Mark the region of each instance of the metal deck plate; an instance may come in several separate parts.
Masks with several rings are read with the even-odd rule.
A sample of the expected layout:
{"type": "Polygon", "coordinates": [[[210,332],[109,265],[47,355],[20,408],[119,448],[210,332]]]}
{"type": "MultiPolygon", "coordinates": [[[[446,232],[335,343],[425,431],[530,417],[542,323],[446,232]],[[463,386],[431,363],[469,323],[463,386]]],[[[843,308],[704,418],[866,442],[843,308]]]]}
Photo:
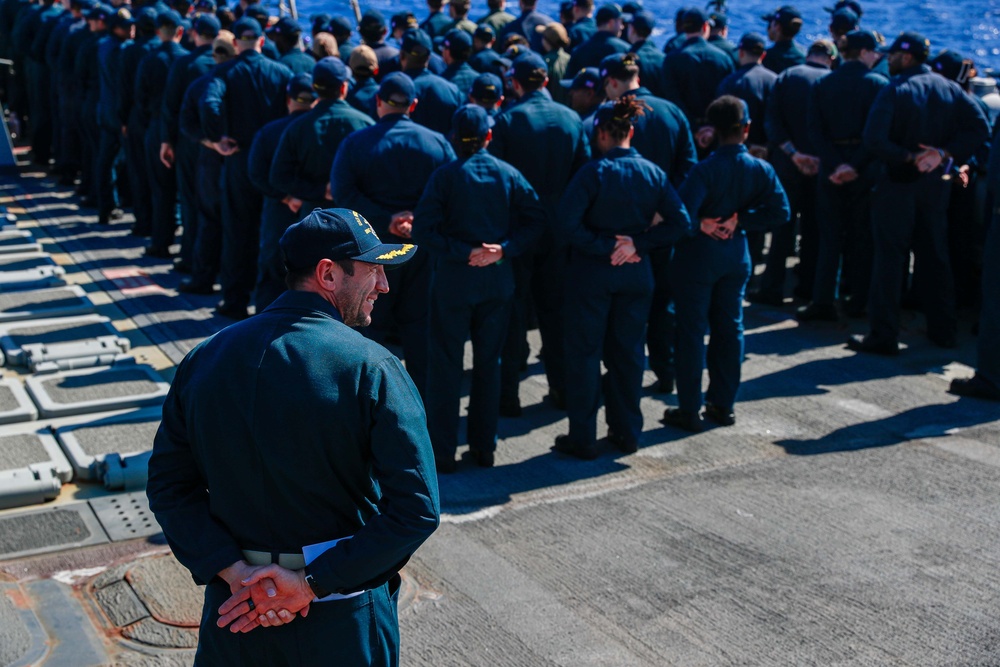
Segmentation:
{"type": "Polygon", "coordinates": [[[104,369],[60,372],[33,376],[26,379],[25,386],[43,417],[58,417],[136,407],[143,407],[162,404],[169,387],[152,367],[141,365],[123,365],[104,369]]]}
{"type": "Polygon", "coordinates": [[[94,512],[86,501],[51,508],[0,515],[0,560],[4,560],[109,542],[109,540],[94,512]]]}
{"type": "Polygon", "coordinates": [[[89,314],[95,311],[94,305],[79,285],[27,291],[0,293],[0,323],[5,323],[46,318],[89,314]]]}
{"type": "Polygon", "coordinates": [[[46,266],[55,266],[57,265],[47,253],[37,252],[29,252],[27,253],[22,253],[0,254],[0,272],[15,272],[28,270],[46,266]]]}
{"type": "Polygon", "coordinates": [[[118,336],[120,344],[126,352],[129,348],[129,339],[121,337],[108,318],[97,314],[73,317],[41,319],[0,325],[0,346],[6,358],[6,365],[27,365],[23,346],[37,344],[53,345],[62,343],[92,339],[108,336],[118,336]]]}
{"type": "Polygon", "coordinates": [[[37,420],[37,410],[20,381],[14,378],[0,379],[0,424],[5,424],[28,421],[37,420]]]}
{"type": "Polygon", "coordinates": [[[41,252],[41,245],[36,241],[31,233],[23,230],[15,231],[0,231],[0,253],[14,253],[37,252],[41,252]]]}
{"type": "Polygon", "coordinates": [[[145,492],[135,492],[91,499],[89,502],[105,531],[112,541],[119,541],[155,535],[162,532],[149,508],[148,501],[145,492]]]}
{"type": "Polygon", "coordinates": [[[57,429],[56,436],[73,466],[77,480],[96,480],[100,477],[96,464],[102,463],[109,454],[124,456],[150,450],[161,416],[160,410],[152,408],[57,429]]]}
{"type": "MultiPolygon", "coordinates": [[[[44,467],[51,470],[63,483],[72,480],[72,466],[48,428],[36,423],[27,425],[5,427],[0,434],[0,470],[17,470],[31,466],[44,467]]],[[[4,492],[0,485],[0,495],[4,492]]]]}

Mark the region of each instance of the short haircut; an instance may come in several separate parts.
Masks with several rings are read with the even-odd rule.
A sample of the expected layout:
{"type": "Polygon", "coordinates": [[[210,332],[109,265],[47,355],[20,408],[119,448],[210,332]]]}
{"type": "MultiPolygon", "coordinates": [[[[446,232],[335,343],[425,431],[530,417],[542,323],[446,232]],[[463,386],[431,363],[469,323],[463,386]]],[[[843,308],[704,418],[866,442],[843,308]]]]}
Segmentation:
{"type": "Polygon", "coordinates": [[[706,111],[706,118],[708,122],[715,130],[718,136],[724,140],[739,135],[747,125],[746,104],[742,99],[731,95],[724,95],[712,102],[706,111]]]}

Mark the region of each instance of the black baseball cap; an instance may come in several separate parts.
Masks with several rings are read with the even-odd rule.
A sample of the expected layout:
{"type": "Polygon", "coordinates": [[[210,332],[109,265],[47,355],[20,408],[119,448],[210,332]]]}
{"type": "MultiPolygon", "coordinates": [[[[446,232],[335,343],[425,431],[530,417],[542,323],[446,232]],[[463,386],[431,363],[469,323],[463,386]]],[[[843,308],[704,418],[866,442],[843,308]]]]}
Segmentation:
{"type": "Polygon", "coordinates": [[[860,21],[860,17],[852,10],[848,8],[840,8],[833,12],[831,16],[830,26],[835,31],[841,33],[845,33],[858,28],[860,21]]]}
{"type": "Polygon", "coordinates": [[[410,28],[403,34],[401,42],[401,51],[416,57],[426,55],[433,51],[433,44],[429,35],[421,29],[417,28],[410,28]]]}
{"type": "Polygon", "coordinates": [[[860,17],[863,16],[862,5],[854,0],[840,0],[832,7],[826,7],[825,10],[831,14],[840,9],[845,8],[849,9],[860,17]]]}
{"type": "Polygon", "coordinates": [[[878,40],[875,34],[871,31],[859,30],[855,30],[845,34],[844,50],[867,50],[874,51],[878,49],[878,40]]]}
{"type": "Polygon", "coordinates": [[[532,83],[541,83],[547,73],[548,69],[544,60],[537,54],[530,52],[517,58],[513,63],[511,77],[517,81],[522,85],[526,85],[532,83]],[[543,70],[546,74],[542,74],[540,79],[538,71],[543,70]]]}
{"type": "Polygon", "coordinates": [[[416,91],[412,79],[403,72],[393,72],[383,78],[377,93],[378,97],[385,103],[391,106],[408,108],[416,98],[416,91]]]}
{"type": "Polygon", "coordinates": [[[703,25],[710,22],[708,14],[699,8],[695,7],[686,8],[680,17],[678,23],[682,32],[691,33],[701,30],[703,25]]]}
{"type": "Polygon", "coordinates": [[[315,267],[321,259],[338,260],[351,260],[386,265],[396,265],[404,263],[414,256],[417,246],[410,244],[383,244],[368,221],[357,212],[347,209],[320,209],[316,208],[302,220],[289,227],[281,237],[279,244],[285,259],[286,266],[291,272],[315,267]]]}
{"type": "Polygon", "coordinates": [[[629,72],[630,67],[638,67],[640,63],[640,59],[637,53],[619,53],[609,55],[601,60],[599,70],[601,78],[611,78],[621,80],[627,80],[631,78],[635,72],[629,72]]]}
{"type": "Polygon", "coordinates": [[[595,89],[599,90],[602,84],[602,78],[599,69],[592,67],[582,69],[571,79],[566,79],[560,80],[560,85],[571,90],[590,89],[595,89]]]}
{"type": "Polygon", "coordinates": [[[623,12],[620,6],[616,4],[610,3],[601,6],[597,11],[594,19],[597,25],[600,25],[609,21],[621,18],[623,12]]]}
{"type": "Polygon", "coordinates": [[[795,20],[802,21],[802,16],[798,9],[790,5],[786,5],[780,7],[773,12],[762,17],[763,21],[774,21],[784,26],[791,25],[795,20]]]}
{"type": "Polygon", "coordinates": [[[751,32],[743,35],[738,42],[738,48],[750,54],[758,54],[763,53],[766,49],[766,40],[760,33],[751,32]]]}
{"type": "Polygon", "coordinates": [[[238,41],[253,41],[260,38],[263,34],[260,23],[256,20],[245,15],[231,25],[230,30],[238,41]]]}
{"type": "Polygon", "coordinates": [[[443,47],[448,48],[454,58],[464,59],[468,57],[472,48],[472,35],[467,31],[460,29],[451,29],[444,37],[441,44],[443,47]]]}
{"type": "Polygon", "coordinates": [[[217,17],[213,14],[201,14],[194,19],[192,23],[192,29],[194,33],[207,37],[213,38],[217,37],[221,29],[221,23],[217,17]]]}
{"type": "Polygon", "coordinates": [[[923,62],[928,58],[930,51],[930,41],[920,34],[912,31],[907,31],[901,33],[889,46],[878,49],[885,53],[890,53],[899,51],[909,53],[923,62]]]}
{"type": "Polygon", "coordinates": [[[303,73],[294,76],[289,82],[286,88],[286,92],[289,98],[301,104],[310,104],[318,98],[313,86],[313,76],[307,73],[303,73]]]}
{"type": "Polygon", "coordinates": [[[302,33],[302,28],[296,20],[289,16],[282,16],[275,24],[267,29],[268,34],[281,35],[297,35],[302,33]]]}
{"type": "Polygon", "coordinates": [[[498,75],[490,73],[482,73],[473,82],[470,91],[470,95],[473,99],[486,102],[496,102],[503,94],[503,83],[498,75]]]}

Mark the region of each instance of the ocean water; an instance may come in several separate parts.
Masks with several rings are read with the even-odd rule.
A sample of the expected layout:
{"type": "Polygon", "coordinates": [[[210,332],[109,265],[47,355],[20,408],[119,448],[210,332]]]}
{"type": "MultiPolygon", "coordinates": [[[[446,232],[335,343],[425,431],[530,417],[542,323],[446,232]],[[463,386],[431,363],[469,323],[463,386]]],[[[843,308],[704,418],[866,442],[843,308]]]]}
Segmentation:
{"type": "MultiPolygon", "coordinates": [[[[954,49],[974,59],[980,71],[989,68],[1000,70],[1000,0],[968,0],[958,3],[941,0],[881,0],[861,2],[865,12],[862,18],[862,28],[880,31],[890,39],[905,29],[921,32],[931,41],[932,54],[943,48],[954,49]]],[[[760,17],[789,0],[729,0],[730,39],[735,42],[742,33],[752,31],[765,32],[766,26],[760,17]]],[[[798,39],[804,46],[814,39],[828,36],[829,14],[822,8],[832,6],[834,0],[800,0],[792,3],[802,12],[805,25],[798,39]]],[[[673,15],[683,3],[660,0],[645,0],[644,6],[657,17],[658,23],[653,39],[660,45],[673,34],[673,15]]],[[[305,20],[317,13],[352,16],[349,0],[296,0],[300,19],[305,20]]],[[[388,16],[399,11],[412,11],[420,21],[428,14],[427,6],[420,0],[360,0],[362,11],[371,8],[378,9],[388,16]]],[[[558,11],[558,0],[538,0],[538,10],[556,18],[558,11]]],[[[475,20],[487,13],[486,0],[474,0],[470,17],[475,20]]],[[[508,10],[517,15],[517,0],[508,0],[508,10]]],[[[268,3],[276,8],[277,0],[268,3]]],[[[594,0],[599,7],[602,0],[594,0]]]]}

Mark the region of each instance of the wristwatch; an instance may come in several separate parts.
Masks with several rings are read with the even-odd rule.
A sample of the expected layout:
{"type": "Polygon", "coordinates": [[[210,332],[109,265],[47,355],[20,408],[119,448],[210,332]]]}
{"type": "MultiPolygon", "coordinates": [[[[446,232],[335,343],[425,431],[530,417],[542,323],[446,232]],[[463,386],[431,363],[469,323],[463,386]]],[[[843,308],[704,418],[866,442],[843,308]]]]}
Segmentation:
{"type": "Polygon", "coordinates": [[[320,585],[309,571],[308,566],[304,569],[305,580],[313,592],[316,598],[321,599],[329,596],[332,594],[320,585]]]}

